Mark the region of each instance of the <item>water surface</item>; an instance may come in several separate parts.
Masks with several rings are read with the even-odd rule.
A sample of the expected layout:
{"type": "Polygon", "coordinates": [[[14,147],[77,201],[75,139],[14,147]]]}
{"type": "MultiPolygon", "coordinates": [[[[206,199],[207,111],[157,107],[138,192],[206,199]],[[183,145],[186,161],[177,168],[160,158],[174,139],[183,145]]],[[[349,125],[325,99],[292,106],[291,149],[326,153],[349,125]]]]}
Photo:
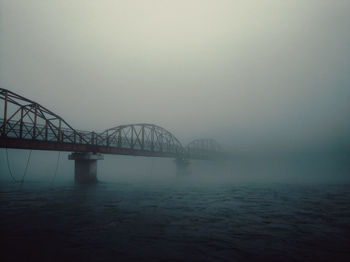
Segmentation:
{"type": "Polygon", "coordinates": [[[69,183],[50,186],[46,183],[27,182],[21,187],[17,184],[4,183],[0,187],[0,221],[1,261],[176,261],[350,261],[350,185],[301,184],[232,184],[234,183],[201,184],[187,183],[182,179],[175,179],[169,182],[148,182],[101,183],[91,186],[77,186],[69,183]]]}

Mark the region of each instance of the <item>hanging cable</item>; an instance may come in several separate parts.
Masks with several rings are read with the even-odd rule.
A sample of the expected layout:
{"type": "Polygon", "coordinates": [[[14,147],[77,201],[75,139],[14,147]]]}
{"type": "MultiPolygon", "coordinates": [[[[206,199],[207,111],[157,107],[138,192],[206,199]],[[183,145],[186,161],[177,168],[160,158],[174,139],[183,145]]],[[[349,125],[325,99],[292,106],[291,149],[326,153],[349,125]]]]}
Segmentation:
{"type": "Polygon", "coordinates": [[[6,153],[7,165],[9,172],[10,175],[14,183],[17,183],[18,182],[15,178],[12,172],[10,167],[8,154],[8,150],[9,149],[5,148],[6,153]]]}
{"type": "Polygon", "coordinates": [[[24,181],[25,176],[26,176],[30,160],[32,151],[31,149],[27,160],[27,161],[24,173],[20,182],[21,184],[22,185],[24,181]]]}
{"type": "Polygon", "coordinates": [[[58,169],[60,157],[60,153],[61,153],[59,150],[58,154],[57,163],[56,161],[56,166],[53,178],[52,177],[51,185],[53,185],[54,184],[58,169]]]}

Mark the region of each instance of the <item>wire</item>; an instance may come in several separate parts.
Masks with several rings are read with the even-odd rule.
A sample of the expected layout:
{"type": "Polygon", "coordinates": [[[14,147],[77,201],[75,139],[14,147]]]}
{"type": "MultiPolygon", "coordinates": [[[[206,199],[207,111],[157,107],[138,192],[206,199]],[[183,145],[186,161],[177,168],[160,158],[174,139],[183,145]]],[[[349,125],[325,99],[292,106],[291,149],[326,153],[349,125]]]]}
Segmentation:
{"type": "Polygon", "coordinates": [[[59,150],[58,154],[57,163],[56,161],[56,166],[53,178],[52,177],[51,185],[54,184],[58,169],[60,157],[60,153],[61,153],[59,150]]]}
{"type": "Polygon", "coordinates": [[[31,149],[27,160],[27,161],[24,173],[20,182],[21,184],[22,185],[24,181],[25,176],[26,176],[30,160],[32,151],[31,149]]]}
{"type": "Polygon", "coordinates": [[[6,153],[7,165],[9,172],[10,175],[14,183],[17,183],[18,182],[15,178],[12,172],[10,167],[8,154],[8,150],[9,149],[5,148],[6,153]]]}

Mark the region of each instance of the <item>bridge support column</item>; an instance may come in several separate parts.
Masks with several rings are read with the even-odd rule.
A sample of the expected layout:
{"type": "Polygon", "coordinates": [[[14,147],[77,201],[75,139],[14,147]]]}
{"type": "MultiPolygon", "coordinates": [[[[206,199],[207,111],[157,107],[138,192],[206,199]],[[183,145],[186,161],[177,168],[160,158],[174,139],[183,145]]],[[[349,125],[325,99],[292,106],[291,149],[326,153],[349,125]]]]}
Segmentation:
{"type": "Polygon", "coordinates": [[[175,159],[176,169],[176,174],[179,175],[189,175],[191,172],[190,167],[189,169],[190,163],[190,161],[189,160],[185,158],[180,158],[180,157],[175,159]]]}
{"type": "Polygon", "coordinates": [[[103,159],[103,155],[99,154],[100,153],[95,154],[91,152],[81,153],[83,152],[75,152],[70,155],[69,156],[69,160],[75,160],[75,182],[80,184],[87,183],[96,183],[97,181],[97,160],[101,160],[103,159]]]}

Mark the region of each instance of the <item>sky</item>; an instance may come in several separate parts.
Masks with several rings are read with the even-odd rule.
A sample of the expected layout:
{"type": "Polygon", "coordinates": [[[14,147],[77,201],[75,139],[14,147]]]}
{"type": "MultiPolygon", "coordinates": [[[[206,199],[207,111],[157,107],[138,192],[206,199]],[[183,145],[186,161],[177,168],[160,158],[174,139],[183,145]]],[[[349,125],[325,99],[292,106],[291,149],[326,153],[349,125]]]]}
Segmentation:
{"type": "Polygon", "coordinates": [[[350,0],[344,0],[230,0],[175,0],[138,0],[95,0],[0,0],[0,86],[25,96],[52,110],[77,129],[101,131],[122,124],[143,122],[157,124],[172,132],[184,144],[196,138],[215,138],[225,147],[237,150],[263,150],[274,148],[286,149],[350,147],[350,0]]]}

